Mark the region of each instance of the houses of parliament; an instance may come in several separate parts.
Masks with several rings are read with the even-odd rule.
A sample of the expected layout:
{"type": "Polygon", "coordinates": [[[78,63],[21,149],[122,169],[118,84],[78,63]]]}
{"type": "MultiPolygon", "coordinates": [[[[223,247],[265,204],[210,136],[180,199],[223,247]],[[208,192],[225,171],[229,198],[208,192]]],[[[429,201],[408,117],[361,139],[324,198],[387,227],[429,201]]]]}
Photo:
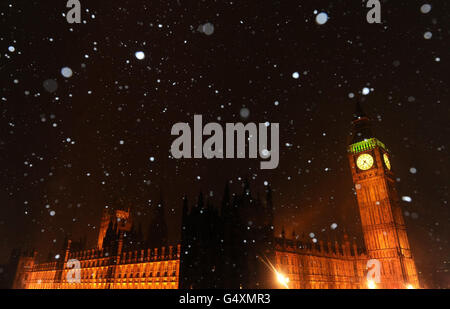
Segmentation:
{"type": "Polygon", "coordinates": [[[352,123],[352,132],[349,137],[347,154],[356,193],[365,246],[359,247],[344,234],[340,242],[323,241],[313,242],[308,237],[290,237],[283,232],[277,238],[274,234],[274,209],[271,190],[267,188],[263,197],[253,195],[248,184],[242,192],[231,196],[227,186],[220,207],[215,206],[204,200],[201,193],[195,203],[190,203],[184,197],[180,241],[176,246],[167,246],[167,228],[164,218],[164,203],[160,203],[152,215],[148,233],[144,240],[141,228],[137,228],[129,210],[105,210],[101,219],[96,248],[86,249],[82,243],[66,239],[64,253],[56,260],[41,262],[37,260],[37,252],[20,252],[15,259],[12,288],[25,289],[145,289],[249,288],[338,289],[384,288],[389,289],[420,288],[418,277],[401,209],[388,149],[372,132],[369,118],[364,114],[358,103],[352,123]]]}

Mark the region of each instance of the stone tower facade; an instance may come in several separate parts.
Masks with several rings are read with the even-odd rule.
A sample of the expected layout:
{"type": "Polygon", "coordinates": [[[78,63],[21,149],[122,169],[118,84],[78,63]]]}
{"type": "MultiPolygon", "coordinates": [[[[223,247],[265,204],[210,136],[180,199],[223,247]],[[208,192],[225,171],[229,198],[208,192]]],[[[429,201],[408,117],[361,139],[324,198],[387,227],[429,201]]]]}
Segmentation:
{"type": "Polygon", "coordinates": [[[132,226],[132,222],[129,209],[125,210],[118,209],[116,210],[112,209],[104,208],[101,219],[100,223],[98,236],[97,243],[97,248],[102,249],[104,245],[103,243],[109,227],[109,229],[115,228],[117,230],[126,231],[130,231],[132,226]]]}
{"type": "Polygon", "coordinates": [[[353,129],[348,148],[348,156],[357,195],[357,199],[367,253],[370,258],[378,260],[381,265],[379,280],[377,278],[377,287],[384,288],[404,288],[419,287],[418,277],[414,261],[412,256],[398,195],[396,190],[394,172],[390,160],[390,152],[382,142],[375,137],[371,130],[370,120],[364,113],[358,103],[353,122],[353,129]]]}

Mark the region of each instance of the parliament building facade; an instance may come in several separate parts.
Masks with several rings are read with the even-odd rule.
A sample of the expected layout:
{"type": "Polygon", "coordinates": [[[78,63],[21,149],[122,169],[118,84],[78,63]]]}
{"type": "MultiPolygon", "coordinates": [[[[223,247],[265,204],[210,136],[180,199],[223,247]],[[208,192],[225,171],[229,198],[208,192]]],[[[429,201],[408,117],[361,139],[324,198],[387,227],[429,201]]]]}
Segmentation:
{"type": "Polygon", "coordinates": [[[216,207],[204,201],[201,194],[192,206],[184,198],[180,242],[175,246],[168,246],[163,203],[159,203],[149,225],[149,230],[145,241],[140,226],[136,228],[130,210],[105,210],[101,220],[96,248],[85,250],[82,243],[66,240],[64,254],[50,262],[39,262],[35,251],[17,254],[13,288],[24,289],[148,289],[233,288],[286,288],[303,289],[420,288],[418,277],[408,239],[388,150],[384,144],[373,135],[369,119],[358,106],[353,121],[353,130],[348,143],[348,158],[356,191],[365,247],[359,247],[344,234],[340,241],[322,241],[312,242],[309,237],[286,236],[283,230],[281,237],[274,237],[274,210],[270,187],[266,191],[264,197],[253,196],[249,185],[245,185],[243,193],[231,196],[226,186],[221,207],[216,207]]]}

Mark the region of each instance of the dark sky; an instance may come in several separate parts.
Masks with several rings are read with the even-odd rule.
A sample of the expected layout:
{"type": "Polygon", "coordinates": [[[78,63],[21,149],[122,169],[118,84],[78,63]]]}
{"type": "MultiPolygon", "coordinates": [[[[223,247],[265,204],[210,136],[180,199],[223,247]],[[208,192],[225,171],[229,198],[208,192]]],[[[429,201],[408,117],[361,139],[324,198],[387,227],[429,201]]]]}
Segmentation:
{"type": "Polygon", "coordinates": [[[342,235],[344,229],[358,238],[360,231],[358,213],[346,151],[346,142],[356,101],[361,99],[364,110],[373,118],[375,135],[389,147],[400,194],[412,199],[402,203],[411,244],[418,268],[425,283],[431,286],[449,286],[449,234],[449,137],[450,133],[449,82],[449,23],[450,3],[446,1],[382,1],[382,24],[367,24],[365,1],[81,1],[83,23],[70,25],[65,20],[65,1],[23,1],[1,1],[0,8],[0,105],[1,109],[0,150],[0,262],[6,260],[12,248],[32,245],[47,250],[60,250],[65,232],[78,237],[86,233],[92,246],[103,207],[131,207],[144,224],[150,208],[155,207],[161,191],[166,201],[171,240],[177,242],[182,195],[186,194],[192,202],[201,190],[216,202],[220,200],[226,181],[231,181],[233,191],[240,192],[243,178],[250,179],[254,192],[263,192],[265,180],[273,187],[278,234],[283,225],[288,232],[313,232],[320,237],[330,230],[330,224],[337,223],[336,235],[342,235]],[[240,110],[245,107],[251,112],[247,122],[280,122],[280,164],[276,170],[259,170],[259,159],[198,160],[169,158],[172,125],[180,121],[193,123],[193,114],[202,114],[205,122],[241,122],[240,110]],[[328,13],[329,19],[323,26],[315,22],[315,11],[328,13]],[[214,30],[210,36],[197,30],[205,23],[213,24],[214,30]],[[74,74],[66,79],[61,73],[63,67],[69,67],[74,74]],[[421,5],[431,3],[432,9],[428,14],[421,13],[421,5]],[[145,52],[145,60],[135,58],[136,51],[145,52]],[[368,95],[361,94],[365,86],[371,90],[368,95]],[[57,85],[56,91],[48,91],[52,83],[57,85]],[[294,71],[301,76],[293,79],[294,71]]]}

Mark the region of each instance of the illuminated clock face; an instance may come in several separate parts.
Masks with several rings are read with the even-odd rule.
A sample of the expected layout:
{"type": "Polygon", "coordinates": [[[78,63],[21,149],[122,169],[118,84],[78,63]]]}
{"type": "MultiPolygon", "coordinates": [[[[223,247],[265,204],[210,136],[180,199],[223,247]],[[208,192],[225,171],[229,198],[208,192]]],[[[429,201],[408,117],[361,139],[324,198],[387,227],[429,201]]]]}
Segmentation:
{"type": "Polygon", "coordinates": [[[359,169],[363,170],[367,170],[371,168],[373,165],[374,161],[373,157],[369,154],[365,153],[367,154],[362,154],[357,158],[357,162],[356,162],[359,169]]]}
{"type": "Polygon", "coordinates": [[[389,169],[387,170],[391,170],[391,164],[388,156],[385,152],[383,155],[384,162],[386,166],[389,169]]]}

